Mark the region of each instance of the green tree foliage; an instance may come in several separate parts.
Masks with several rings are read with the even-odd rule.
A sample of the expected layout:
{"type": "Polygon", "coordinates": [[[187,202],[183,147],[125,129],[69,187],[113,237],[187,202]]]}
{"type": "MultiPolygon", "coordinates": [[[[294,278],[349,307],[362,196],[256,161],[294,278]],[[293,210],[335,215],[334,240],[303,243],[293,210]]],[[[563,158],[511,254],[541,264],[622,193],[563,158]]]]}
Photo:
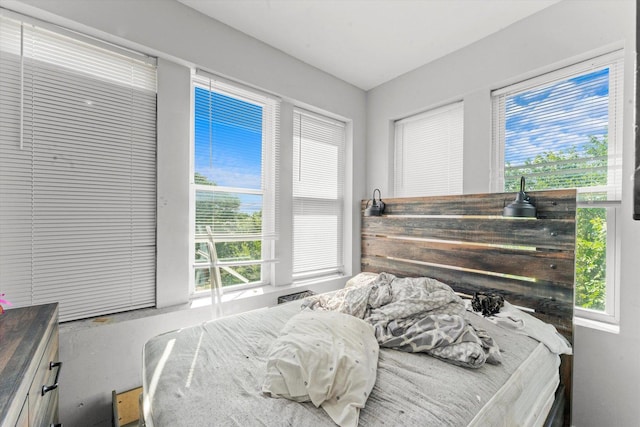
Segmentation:
{"type": "Polygon", "coordinates": [[[194,180],[195,184],[208,185],[216,185],[216,184],[203,175],[195,171],[194,176],[194,180]]]}
{"type": "Polygon", "coordinates": [[[521,165],[514,166],[507,164],[505,170],[505,191],[519,191],[520,177],[525,176],[528,189],[533,190],[568,188],[576,188],[607,185],[607,155],[608,145],[607,136],[605,135],[601,138],[590,136],[588,142],[579,149],[573,146],[563,151],[547,151],[537,155],[532,159],[528,159],[521,165]]]}
{"type": "MultiPolygon", "coordinates": [[[[505,191],[519,191],[521,176],[525,176],[527,190],[543,190],[547,189],[589,187],[607,184],[607,154],[608,146],[607,135],[600,138],[591,136],[588,142],[580,149],[574,146],[567,150],[558,152],[552,151],[545,152],[525,161],[523,165],[513,167],[507,164],[505,176],[505,191]]],[[[576,287],[575,292],[576,306],[598,310],[605,310],[606,270],[606,208],[578,208],[576,218],[576,287]]],[[[582,194],[582,200],[606,200],[606,194],[591,193],[582,194]]]]}
{"type": "MultiPolygon", "coordinates": [[[[234,235],[259,234],[262,228],[262,212],[246,213],[240,211],[241,203],[240,198],[232,194],[218,192],[216,193],[202,191],[197,193],[196,200],[196,235],[207,236],[206,226],[210,226],[214,233],[221,230],[227,235],[234,235]]],[[[250,240],[248,241],[216,242],[216,251],[219,261],[243,260],[261,260],[261,240],[250,240]]],[[[244,266],[235,266],[221,269],[221,278],[223,286],[235,285],[244,282],[229,271],[232,270],[237,275],[245,278],[251,282],[261,280],[261,268],[259,264],[244,266]]],[[[197,290],[203,290],[210,287],[209,271],[197,270],[196,283],[197,290]]],[[[207,246],[203,243],[196,243],[196,261],[208,261],[209,257],[207,246]]],[[[196,172],[194,178],[196,184],[212,186],[217,185],[206,177],[196,172]]]]}
{"type": "Polygon", "coordinates": [[[576,305],[586,308],[598,310],[605,310],[606,260],[606,208],[579,208],[577,215],[576,272],[576,288],[575,293],[576,305]]]}

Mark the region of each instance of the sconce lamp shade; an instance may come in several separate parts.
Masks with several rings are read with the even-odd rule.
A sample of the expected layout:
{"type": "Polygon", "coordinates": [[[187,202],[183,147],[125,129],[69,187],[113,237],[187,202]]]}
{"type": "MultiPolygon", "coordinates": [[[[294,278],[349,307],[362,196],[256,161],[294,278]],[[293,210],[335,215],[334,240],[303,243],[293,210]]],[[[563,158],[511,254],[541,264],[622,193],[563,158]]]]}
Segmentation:
{"type": "Polygon", "coordinates": [[[503,216],[508,217],[536,217],[536,207],[531,203],[529,198],[525,192],[525,180],[524,175],[521,180],[520,192],[516,195],[516,199],[508,205],[503,209],[503,216]]]}
{"type": "Polygon", "coordinates": [[[369,201],[367,202],[367,206],[364,212],[364,216],[380,216],[384,213],[385,205],[381,198],[381,194],[379,189],[375,189],[373,192],[373,197],[371,201],[371,205],[369,207],[369,201]],[[378,193],[378,199],[375,198],[376,190],[378,193]]]}

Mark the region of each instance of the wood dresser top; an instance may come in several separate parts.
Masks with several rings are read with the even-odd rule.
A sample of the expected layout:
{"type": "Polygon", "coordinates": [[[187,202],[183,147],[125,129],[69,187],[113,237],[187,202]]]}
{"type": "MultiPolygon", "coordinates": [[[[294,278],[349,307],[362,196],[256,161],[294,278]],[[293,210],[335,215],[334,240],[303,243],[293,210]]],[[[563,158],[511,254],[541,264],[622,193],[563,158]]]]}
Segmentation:
{"type": "Polygon", "coordinates": [[[23,378],[28,375],[36,355],[44,349],[43,337],[57,322],[58,303],[48,304],[7,310],[0,317],[0,421],[8,411],[14,398],[18,394],[23,378]]]}

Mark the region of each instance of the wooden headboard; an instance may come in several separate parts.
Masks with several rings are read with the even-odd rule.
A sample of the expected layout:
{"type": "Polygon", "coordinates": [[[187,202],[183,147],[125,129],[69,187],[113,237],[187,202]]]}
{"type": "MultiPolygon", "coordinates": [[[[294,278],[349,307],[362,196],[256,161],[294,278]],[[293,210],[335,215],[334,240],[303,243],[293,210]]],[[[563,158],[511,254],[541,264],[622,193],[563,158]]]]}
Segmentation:
{"type": "Polygon", "coordinates": [[[574,295],[576,190],[571,190],[527,192],[537,209],[537,218],[507,218],[502,216],[503,207],[515,199],[514,193],[497,193],[454,196],[385,199],[386,208],[383,216],[362,218],[362,245],[361,265],[362,271],[391,273],[400,277],[411,276],[428,276],[449,284],[455,291],[472,296],[475,291],[498,292],[513,304],[533,310],[534,315],[553,325],[572,342],[574,295]]]}
{"type": "MultiPolygon", "coordinates": [[[[554,190],[548,191],[527,192],[537,209],[537,218],[506,218],[502,216],[503,207],[515,200],[515,193],[499,193],[452,196],[384,199],[386,206],[383,216],[362,217],[361,242],[361,270],[369,272],[388,272],[400,277],[415,276],[433,277],[449,285],[457,292],[471,296],[478,291],[499,293],[512,304],[532,310],[532,314],[546,322],[552,324],[572,343],[575,269],[576,190],[554,190]]],[[[571,381],[571,357],[563,357],[561,375],[568,407],[565,411],[565,424],[570,423],[571,381]]],[[[363,215],[367,201],[362,201],[363,215]]]]}

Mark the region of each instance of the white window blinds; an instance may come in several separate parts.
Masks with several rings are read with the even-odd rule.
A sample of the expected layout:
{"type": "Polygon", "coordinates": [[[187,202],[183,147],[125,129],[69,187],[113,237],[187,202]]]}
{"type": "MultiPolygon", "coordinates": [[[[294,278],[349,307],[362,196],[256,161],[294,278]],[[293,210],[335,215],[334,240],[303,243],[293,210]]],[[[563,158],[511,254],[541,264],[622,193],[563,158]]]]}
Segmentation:
{"type": "Polygon", "coordinates": [[[60,302],[60,321],[66,321],[155,305],[156,111],[156,72],[154,60],[140,55],[110,47],[106,48],[100,43],[18,20],[13,16],[0,16],[0,291],[17,306],[55,302],[60,302]]]}
{"type": "Polygon", "coordinates": [[[196,186],[196,200],[211,201],[213,208],[196,212],[196,235],[206,234],[205,227],[209,225],[216,239],[244,236],[256,239],[273,239],[277,237],[276,218],[278,205],[278,154],[280,101],[273,97],[202,75],[196,75],[194,79],[194,182],[196,186]],[[246,216],[260,213],[260,221],[248,222],[246,216]]]}
{"type": "Polygon", "coordinates": [[[619,201],[621,197],[621,164],[622,86],[623,58],[621,53],[617,52],[575,65],[532,79],[493,92],[493,125],[495,160],[493,177],[495,191],[517,191],[521,175],[526,177],[527,189],[578,188],[580,200],[603,201],[619,201]]]}
{"type": "Polygon", "coordinates": [[[345,123],[305,111],[297,109],[294,112],[293,166],[293,278],[301,278],[343,271],[343,218],[344,204],[343,195],[345,160],[345,123]]]}
{"type": "Polygon", "coordinates": [[[200,72],[193,79],[194,113],[193,157],[194,183],[193,187],[195,242],[194,287],[195,292],[211,289],[210,265],[216,257],[219,265],[224,264],[220,271],[221,285],[238,287],[269,283],[275,249],[275,241],[278,237],[277,217],[279,208],[278,197],[279,123],[280,99],[200,72]],[[212,238],[217,253],[211,253],[208,244],[212,238]]]}
{"type": "Polygon", "coordinates": [[[394,192],[395,197],[430,196],[453,194],[462,194],[463,188],[463,102],[455,103],[400,120],[395,123],[395,147],[394,192]]]}

